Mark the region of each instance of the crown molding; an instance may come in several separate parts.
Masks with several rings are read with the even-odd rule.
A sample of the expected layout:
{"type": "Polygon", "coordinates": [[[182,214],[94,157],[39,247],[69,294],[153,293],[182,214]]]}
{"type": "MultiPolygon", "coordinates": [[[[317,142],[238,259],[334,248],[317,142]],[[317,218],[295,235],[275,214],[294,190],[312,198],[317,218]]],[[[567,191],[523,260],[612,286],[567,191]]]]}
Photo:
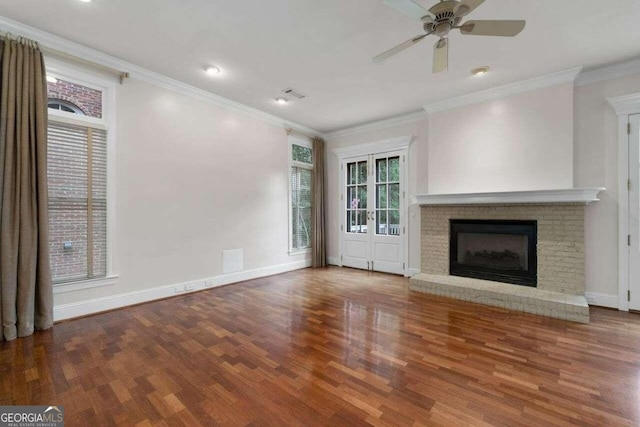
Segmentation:
{"type": "Polygon", "coordinates": [[[640,58],[591,70],[584,71],[576,78],[575,85],[578,86],[582,86],[634,74],[640,74],[640,58]]]}
{"type": "Polygon", "coordinates": [[[640,113],[640,93],[635,94],[627,95],[617,97],[607,98],[607,102],[615,109],[616,115],[620,116],[624,116],[632,114],[640,113]]]}
{"type": "Polygon", "coordinates": [[[43,47],[67,55],[78,58],[83,62],[92,62],[101,66],[128,72],[130,77],[139,80],[164,88],[245,116],[261,120],[275,126],[295,129],[308,134],[321,136],[320,132],[302,125],[289,121],[257,109],[223,97],[144,68],[86,46],[4,17],[0,16],[0,31],[7,32],[29,38],[36,41],[43,47]]]}
{"type": "Polygon", "coordinates": [[[415,136],[410,135],[400,137],[374,142],[336,148],[332,150],[336,155],[340,159],[367,155],[371,153],[382,153],[407,149],[409,148],[415,139],[415,136]]]}
{"type": "Polygon", "coordinates": [[[325,139],[329,141],[367,132],[371,132],[378,131],[392,127],[416,122],[427,118],[428,114],[423,110],[411,113],[410,113],[381,120],[338,130],[327,133],[324,135],[325,139]]]}
{"type": "Polygon", "coordinates": [[[426,105],[423,107],[428,114],[439,112],[474,104],[503,98],[520,93],[544,88],[566,83],[573,82],[581,71],[582,67],[580,66],[538,77],[496,87],[452,98],[426,105]]]}

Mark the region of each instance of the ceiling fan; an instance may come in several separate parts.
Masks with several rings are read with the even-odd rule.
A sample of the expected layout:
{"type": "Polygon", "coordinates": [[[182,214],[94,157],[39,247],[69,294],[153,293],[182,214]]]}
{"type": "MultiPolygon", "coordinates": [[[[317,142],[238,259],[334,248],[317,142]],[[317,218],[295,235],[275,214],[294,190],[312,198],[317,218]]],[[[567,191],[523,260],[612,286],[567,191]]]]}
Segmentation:
{"type": "Polygon", "coordinates": [[[379,63],[423,40],[428,36],[433,34],[440,38],[434,45],[433,73],[439,73],[448,69],[448,35],[451,30],[458,28],[463,35],[498,36],[514,37],[524,29],[526,22],[522,20],[470,20],[462,23],[462,19],[483,3],[485,0],[442,0],[427,10],[412,0],[384,0],[384,3],[401,13],[409,17],[423,22],[423,27],[426,33],[412,38],[396,46],[373,58],[374,62],[379,63]]]}

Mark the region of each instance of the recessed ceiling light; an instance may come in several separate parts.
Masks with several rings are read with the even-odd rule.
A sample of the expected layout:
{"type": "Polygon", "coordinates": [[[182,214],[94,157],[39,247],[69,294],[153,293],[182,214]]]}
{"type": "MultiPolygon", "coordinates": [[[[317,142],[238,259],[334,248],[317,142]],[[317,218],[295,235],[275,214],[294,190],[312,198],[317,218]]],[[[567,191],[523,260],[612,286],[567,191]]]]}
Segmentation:
{"type": "Polygon", "coordinates": [[[87,3],[91,2],[93,0],[79,0],[79,1],[87,3]]]}
{"type": "Polygon", "coordinates": [[[288,103],[288,100],[286,98],[280,97],[275,99],[275,102],[280,105],[284,105],[288,103]]]}
{"type": "Polygon", "coordinates": [[[50,83],[56,83],[59,81],[56,78],[50,75],[46,75],[46,81],[50,83]]]}
{"type": "Polygon", "coordinates": [[[482,67],[478,67],[472,70],[471,73],[474,76],[482,76],[488,73],[490,69],[488,66],[480,66],[482,67]]]}
{"type": "Polygon", "coordinates": [[[215,76],[221,73],[221,69],[219,67],[215,66],[207,66],[205,69],[206,73],[211,76],[215,76]]]}

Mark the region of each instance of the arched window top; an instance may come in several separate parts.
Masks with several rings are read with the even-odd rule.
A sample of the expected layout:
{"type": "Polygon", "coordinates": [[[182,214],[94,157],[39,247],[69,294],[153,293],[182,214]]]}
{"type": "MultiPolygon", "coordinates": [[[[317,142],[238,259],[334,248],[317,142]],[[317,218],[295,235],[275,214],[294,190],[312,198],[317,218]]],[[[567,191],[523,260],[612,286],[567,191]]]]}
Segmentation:
{"type": "Polygon", "coordinates": [[[82,115],[85,115],[84,111],[74,104],[70,102],[59,99],[49,98],[48,103],[48,108],[51,109],[82,115]]]}

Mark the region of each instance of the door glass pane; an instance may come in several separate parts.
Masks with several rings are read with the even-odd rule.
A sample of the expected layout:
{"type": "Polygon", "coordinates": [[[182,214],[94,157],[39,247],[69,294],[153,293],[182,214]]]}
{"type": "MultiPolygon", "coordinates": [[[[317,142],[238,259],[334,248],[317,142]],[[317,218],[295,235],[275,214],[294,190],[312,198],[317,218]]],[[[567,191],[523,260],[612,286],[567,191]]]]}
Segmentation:
{"type": "Polygon", "coordinates": [[[367,233],[367,211],[365,210],[360,210],[359,213],[359,226],[358,233],[362,234],[367,233]]]}
{"type": "Polygon", "coordinates": [[[362,209],[366,209],[367,207],[367,187],[365,186],[358,186],[357,201],[358,199],[358,207],[362,209]]]}
{"type": "Polygon", "coordinates": [[[367,182],[367,173],[368,175],[367,166],[367,162],[358,162],[358,184],[366,184],[367,182]]]}
{"type": "Polygon", "coordinates": [[[347,183],[348,185],[352,185],[356,184],[357,175],[356,172],[356,163],[349,163],[347,166],[347,183]]]}
{"type": "Polygon", "coordinates": [[[355,233],[355,228],[353,228],[357,225],[356,220],[356,212],[354,211],[347,211],[347,233],[355,233]]]}
{"type": "Polygon", "coordinates": [[[399,209],[400,194],[399,193],[399,184],[389,184],[389,208],[394,209],[399,209]]]}
{"type": "Polygon", "coordinates": [[[358,207],[358,203],[359,201],[357,197],[357,187],[353,186],[355,187],[348,187],[347,190],[346,208],[349,209],[357,209],[358,207]]]}
{"type": "Polygon", "coordinates": [[[399,175],[400,177],[399,167],[400,169],[399,157],[388,158],[389,162],[389,177],[388,181],[391,182],[399,182],[400,180],[399,175]]]}
{"type": "Polygon", "coordinates": [[[376,184],[377,198],[377,202],[376,209],[382,209],[387,208],[387,185],[385,184],[378,184],[377,186],[376,184]]]}
{"type": "Polygon", "coordinates": [[[388,211],[389,235],[399,235],[400,221],[399,210],[396,210],[392,209],[388,211]]]}
{"type": "Polygon", "coordinates": [[[388,234],[387,219],[387,211],[383,210],[380,210],[376,211],[376,229],[377,234],[381,234],[383,235],[388,234]]]}
{"type": "Polygon", "coordinates": [[[384,159],[378,159],[376,162],[376,170],[377,182],[386,182],[387,180],[387,160],[386,158],[384,159]]]}

